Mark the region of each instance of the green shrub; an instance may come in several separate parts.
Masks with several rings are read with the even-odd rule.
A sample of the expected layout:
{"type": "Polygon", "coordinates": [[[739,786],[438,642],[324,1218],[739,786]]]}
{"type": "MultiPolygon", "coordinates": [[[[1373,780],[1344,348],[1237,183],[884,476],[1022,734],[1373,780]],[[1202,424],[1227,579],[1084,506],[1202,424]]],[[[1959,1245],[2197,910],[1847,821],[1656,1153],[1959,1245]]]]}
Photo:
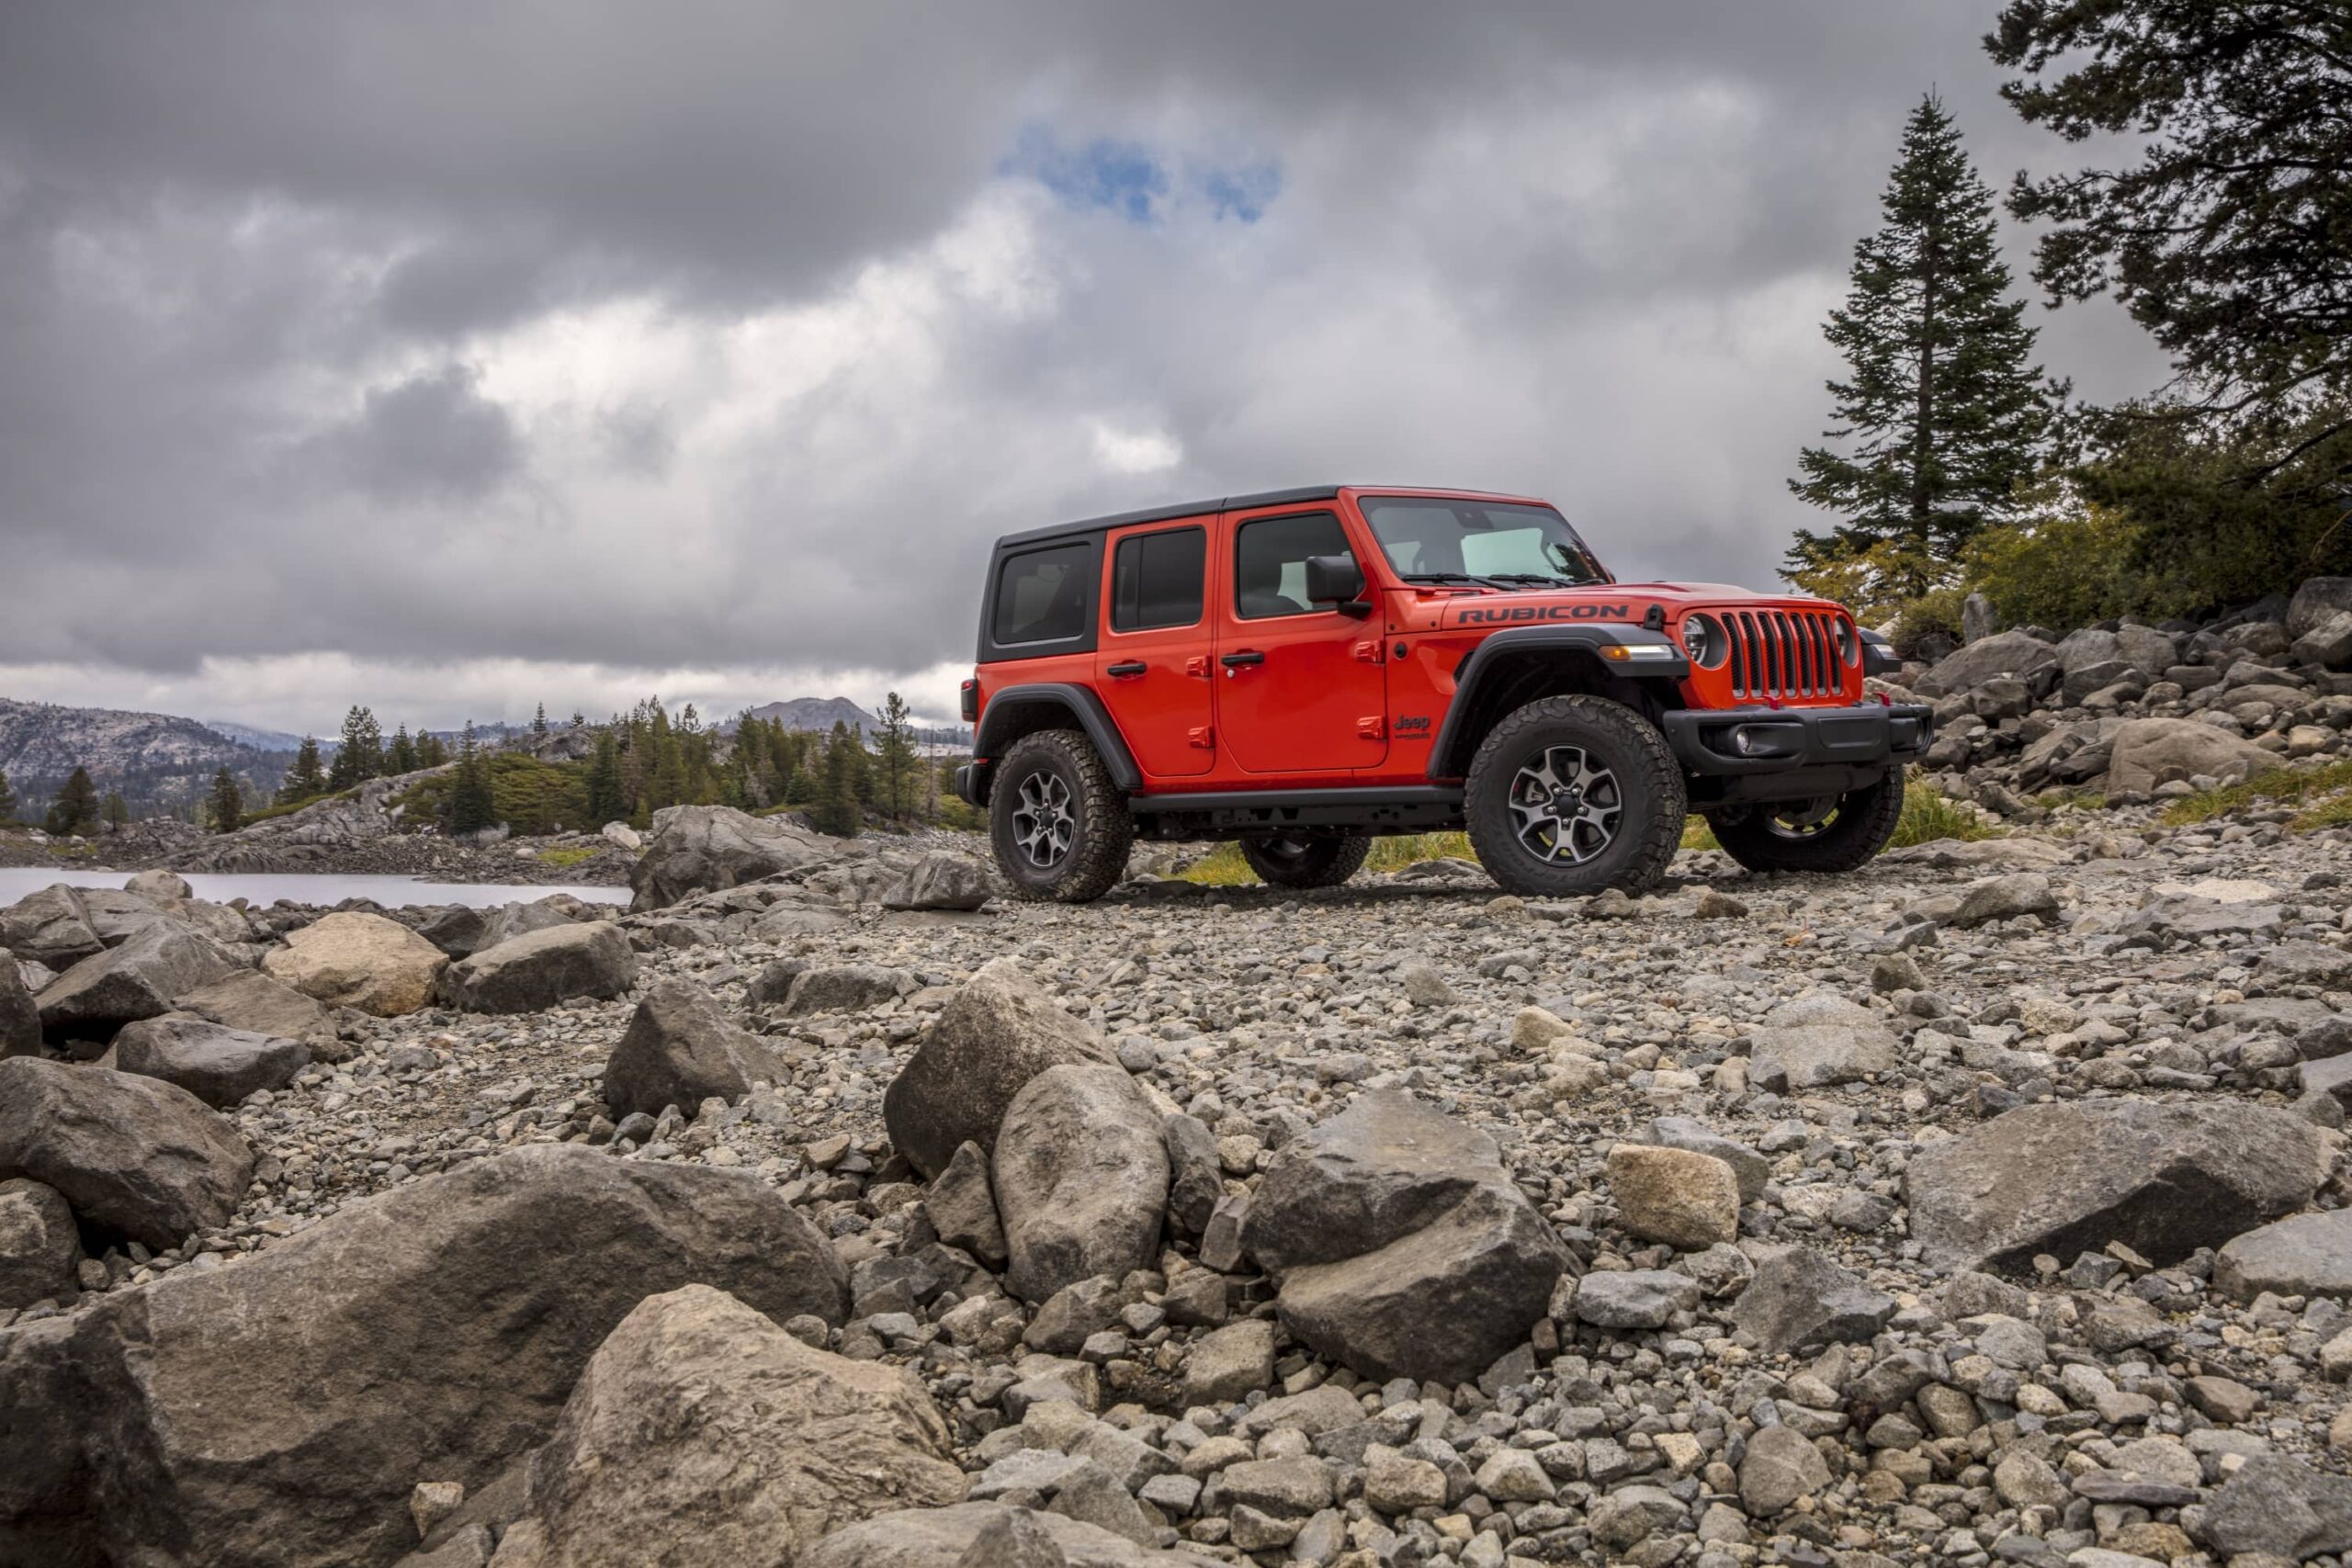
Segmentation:
{"type": "MultiPolygon", "coordinates": [[[[581,829],[589,823],[587,764],[581,762],[548,762],[522,754],[499,752],[482,759],[490,777],[497,820],[504,823],[516,834],[535,836],[553,832],[559,828],[581,829]]],[[[423,778],[398,799],[412,816],[427,816],[437,821],[447,821],[457,780],[455,771],[423,778]]]]}
{"type": "Polygon", "coordinates": [[[1905,847],[1939,840],[1978,840],[2002,836],[2001,829],[1992,827],[1961,803],[1952,801],[1917,775],[1905,779],[1903,807],[1894,833],[1889,841],[1889,848],[1905,847]]]}

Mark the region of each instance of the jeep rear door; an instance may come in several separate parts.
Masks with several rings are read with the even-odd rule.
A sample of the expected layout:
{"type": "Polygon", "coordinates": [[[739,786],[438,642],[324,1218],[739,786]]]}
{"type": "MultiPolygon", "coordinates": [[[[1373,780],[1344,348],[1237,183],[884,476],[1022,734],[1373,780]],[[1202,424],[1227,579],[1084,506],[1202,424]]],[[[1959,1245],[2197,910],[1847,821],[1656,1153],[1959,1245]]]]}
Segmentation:
{"type": "Polygon", "coordinates": [[[1206,608],[1213,517],[1114,528],[1106,537],[1102,628],[1094,661],[1094,685],[1148,781],[1207,773],[1214,764],[1213,666],[1206,608]]]}
{"type": "Polygon", "coordinates": [[[1218,592],[1215,594],[1216,739],[1228,765],[1245,773],[1306,784],[1319,778],[1345,784],[1352,773],[1380,766],[1386,753],[1384,650],[1380,620],[1305,600],[1305,559],[1313,555],[1346,555],[1365,563],[1333,506],[1291,506],[1225,513],[1220,523],[1218,592]]]}

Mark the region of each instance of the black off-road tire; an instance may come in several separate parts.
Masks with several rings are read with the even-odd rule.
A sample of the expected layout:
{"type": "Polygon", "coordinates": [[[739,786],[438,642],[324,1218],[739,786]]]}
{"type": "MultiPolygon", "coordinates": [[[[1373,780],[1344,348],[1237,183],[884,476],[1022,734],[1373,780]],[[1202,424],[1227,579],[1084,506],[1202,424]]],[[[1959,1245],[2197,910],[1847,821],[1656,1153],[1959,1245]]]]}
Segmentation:
{"type": "Polygon", "coordinates": [[[1838,796],[1832,815],[1810,830],[1793,830],[1790,823],[1810,814],[1804,803],[1756,805],[1740,811],[1708,814],[1708,822],[1719,843],[1736,862],[1754,872],[1842,873],[1856,870],[1877,855],[1893,835],[1900,819],[1905,787],[1902,769],[1894,767],[1876,784],[1838,796]]]}
{"type": "Polygon", "coordinates": [[[1533,897],[1578,897],[1613,886],[1636,892],[1661,881],[1679,844],[1689,800],[1684,775],[1664,737],[1645,717],[1623,704],[1589,694],[1541,698],[1512,712],[1497,724],[1480,745],[1467,773],[1464,807],[1468,832],[1482,865],[1507,892],[1533,897]],[[1523,840],[1513,792],[1523,769],[1544,764],[1553,752],[1566,749],[1589,754],[1614,781],[1615,816],[1606,841],[1579,862],[1550,858],[1523,840]]]}
{"type": "Polygon", "coordinates": [[[1239,846],[1242,856],[1255,873],[1268,885],[1293,889],[1306,889],[1334,886],[1346,883],[1364,863],[1373,841],[1369,835],[1348,833],[1287,835],[1263,840],[1242,840],[1239,846]]]}
{"type": "Polygon", "coordinates": [[[1124,876],[1135,828],[1124,795],[1084,734],[1073,729],[1037,731],[1018,739],[994,765],[989,797],[990,840],[996,862],[1015,897],[1029,900],[1081,903],[1099,898],[1124,876]],[[1041,844],[1036,836],[1039,798],[1059,803],[1068,818],[1066,837],[1041,844]],[[1038,851],[1059,850],[1041,862],[1038,851]]]}

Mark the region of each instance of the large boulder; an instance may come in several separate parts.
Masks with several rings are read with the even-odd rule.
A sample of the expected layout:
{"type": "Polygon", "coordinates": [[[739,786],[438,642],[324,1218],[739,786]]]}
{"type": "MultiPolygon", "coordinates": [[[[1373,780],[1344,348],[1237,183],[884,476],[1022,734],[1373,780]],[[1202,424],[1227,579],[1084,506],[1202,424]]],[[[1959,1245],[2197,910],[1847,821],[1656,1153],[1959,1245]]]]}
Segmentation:
{"type": "Polygon", "coordinates": [[[1508,1176],[1493,1139],[1399,1089],[1363,1093],[1346,1110],[1289,1142],[1253,1195],[1242,1228],[1242,1247],[1279,1281],[1278,1310],[1293,1337],[1366,1376],[1460,1382],[1473,1379],[1518,1344],[1548,1311],[1552,1292],[1567,1263],[1566,1248],[1508,1176]]]}
{"type": "Polygon", "coordinates": [[[1089,1064],[1055,1066],[1035,1076],[1013,1097],[998,1132],[990,1172],[1010,1262],[1006,1282],[1015,1294],[1037,1303],[1080,1280],[1149,1268],[1156,1260],[1170,1176],[1159,1114],[1121,1066],[1089,1064]]]}
{"type": "Polygon", "coordinates": [[[858,1010],[890,1003],[920,987],[918,979],[907,970],[874,964],[847,964],[808,968],[792,977],[783,1005],[787,1014],[858,1010]]]}
{"type": "Polygon", "coordinates": [[[544,1145],[476,1161],[361,1201],[229,1269],[176,1270],[153,1285],[115,1292],[77,1314],[70,1341],[17,1345],[18,1330],[0,1330],[0,1393],[12,1416],[0,1426],[0,1560],[13,1540],[40,1532],[56,1562],[231,1562],[260,1567],[390,1563],[415,1542],[406,1504],[418,1478],[454,1481],[477,1491],[549,1436],[591,1354],[644,1297],[695,1283],[714,1285],[779,1323],[809,1313],[837,1325],[846,1315],[846,1280],[830,1244],[778,1192],[752,1175],[688,1166],[624,1162],[578,1145],[544,1145]],[[28,1478],[6,1473],[20,1457],[43,1467],[28,1478]]]}
{"type": "Polygon", "coordinates": [[[736,809],[716,806],[680,806],[656,813],[653,835],[631,873],[632,909],[639,911],[666,907],[698,893],[725,889],[782,873],[804,870],[842,856],[845,841],[820,835],[784,818],[754,818],[736,809]]]}
{"type": "Polygon", "coordinates": [[[934,851],[922,855],[899,879],[884,892],[880,901],[886,909],[967,911],[978,909],[994,892],[989,867],[976,857],[945,851],[934,851]]]}
{"type": "Polygon", "coordinates": [[[1774,1009],[1750,1034],[1751,1077],[1759,1087],[1776,1092],[1791,1092],[1844,1084],[1894,1071],[1899,1066],[1896,1039],[1878,1013],[1831,994],[1817,994],[1793,999],[1774,1009]]]}
{"type": "Polygon", "coordinates": [[[796,1561],[798,1568],[1199,1568],[1204,1560],[1197,1552],[1152,1551],[1103,1528],[1057,1513],[1032,1512],[998,1502],[976,1502],[941,1508],[888,1513],[834,1532],[796,1561]],[[1035,1532],[1041,1532],[1058,1555],[1048,1559],[1026,1550],[1035,1545],[1035,1532]]]}
{"type": "Polygon", "coordinates": [[[960,1145],[969,1140],[992,1154],[999,1124],[1014,1097],[1031,1078],[1049,1067],[1069,1064],[1116,1064],[1096,1028],[1067,1011],[1011,958],[1000,958],[984,966],[949,1000],[922,1042],[885,1093],[884,1118],[893,1144],[925,1178],[938,1176],[960,1145]]]}
{"type": "Polygon", "coordinates": [[[734,1023],[710,992],[686,979],[667,979],[656,985],[639,1004],[606,1064],[602,1095],[616,1117],[639,1111],[658,1116],[665,1106],[675,1105],[691,1115],[707,1097],[734,1100],[749,1093],[754,1082],[786,1083],[790,1075],[774,1048],[734,1023]]]}
{"type": "Polygon", "coordinates": [[[2292,1216],[2238,1235],[2219,1250],[2212,1275],[2216,1289],[2236,1300],[2248,1303],[2266,1291],[2280,1295],[2352,1297],[2352,1211],[2340,1210],[2292,1216]]]}
{"type": "Polygon", "coordinates": [[[265,974],[242,969],[225,978],[176,998],[174,1010],[190,1013],[227,1028],[304,1042],[314,1047],[314,1054],[331,1055],[337,1035],[332,1018],[319,1001],[265,974]]]}
{"type": "Polygon", "coordinates": [[[1905,1178],[1911,1231],[1931,1268],[2014,1269],[2043,1251],[2066,1260],[2117,1241],[2161,1265],[2177,1261],[2200,1247],[2219,1247],[2244,1231],[2307,1204],[2325,1172],[2318,1129],[2290,1111],[2241,1103],[2187,1104],[2111,1100],[2040,1103],[2011,1110],[1959,1135],[1923,1146],[1911,1159],[1905,1178]]]}
{"type": "Polygon", "coordinates": [[[751,1562],[790,1562],[831,1530],[888,1510],[960,1503],[967,1488],[945,1425],[922,1387],[907,1371],[811,1348],[728,1292],[697,1283],[646,1299],[627,1315],[591,1358],[548,1441],[530,1461],[524,1514],[499,1553],[520,1568],[634,1568],[654,1560],[670,1568],[733,1568],[751,1562]]]}
{"type": "Polygon", "coordinates": [[[620,927],[607,920],[559,925],[520,936],[449,964],[441,980],[441,995],[448,1005],[468,1011],[503,1014],[543,1010],[575,998],[614,998],[625,992],[637,977],[637,958],[620,927]]]}
{"type": "Polygon", "coordinates": [[[2151,717],[2129,720],[2116,731],[2109,759],[2105,787],[2111,793],[2148,793],[2160,784],[2206,775],[2227,782],[2278,766],[2279,757],[2237,735],[2195,719],[2151,717]]]}
{"type": "Polygon", "coordinates": [[[2328,621],[2333,615],[2352,611],[2352,577],[2337,576],[2311,578],[2299,586],[2289,604],[2286,615],[2286,632],[2290,637],[2301,637],[2328,621]]]}
{"type": "Polygon", "coordinates": [[[2118,656],[2132,665],[2135,671],[2151,682],[2164,678],[2167,671],[2180,663],[2180,649],[2177,639],[2157,628],[2125,623],[2117,632],[2118,656]]]}
{"type": "Polygon", "coordinates": [[[64,1293],[73,1283],[79,1247],[75,1222],[66,1199],[47,1184],[23,1178],[0,1179],[0,1310],[21,1309],[64,1293]]]}
{"type": "Polygon", "coordinates": [[[311,1050],[302,1042],[223,1027],[189,1012],[174,1012],[126,1025],[114,1039],[115,1065],[119,1070],[175,1084],[216,1108],[232,1108],[257,1090],[284,1088],[311,1060],[311,1050]]]}
{"type": "Polygon", "coordinates": [[[1894,1298],[1871,1288],[1824,1254],[1802,1246],[1787,1246],[1769,1251],[1758,1263],[1755,1277],[1739,1296],[1729,1315],[1734,1327],[1750,1338],[1768,1355],[1780,1355],[1837,1342],[1867,1343],[1897,1310],[1894,1298]]]}
{"type": "Polygon", "coordinates": [[[2051,645],[2020,629],[1994,633],[1963,647],[1934,664],[1914,685],[1922,696],[1940,697],[1969,690],[1997,677],[2018,678],[2037,690],[2046,690],[2055,683],[2059,671],[2058,659],[2051,645]]]}
{"type": "Polygon", "coordinates": [[[2352,1551],[2352,1478],[2318,1471],[2288,1455],[2258,1452],[2251,1455],[2207,1500],[2199,1532],[2202,1540],[2226,1559],[2253,1562],[2294,1562],[2352,1551]]]}
{"type": "Polygon", "coordinates": [[[285,946],[272,951],[264,958],[263,970],[292,988],[329,1007],[349,1007],[377,1017],[399,1017],[419,1010],[432,1002],[435,983],[448,960],[429,942],[408,928],[381,916],[346,910],[331,914],[288,934],[285,946]]]}
{"type": "Polygon", "coordinates": [[[158,1079],[90,1066],[72,1066],[32,1056],[0,1060],[0,1179],[25,1176],[61,1191],[83,1223],[157,1247],[177,1247],[191,1233],[226,1224],[250,1183],[254,1162],[250,1149],[232,1123],[183,1089],[158,1079]]]}
{"type": "Polygon", "coordinates": [[[93,924],[82,891],[62,883],[35,892],[0,910],[0,947],[19,958],[40,963],[60,972],[106,948],[93,924]]]}
{"type": "Polygon", "coordinates": [[[123,1024],[170,1011],[176,998],[235,974],[243,966],[232,953],[209,939],[187,928],[164,922],[142,931],[119,945],[78,962],[41,991],[37,999],[43,1027],[48,1032],[107,1037],[123,1024]]]}
{"type": "Polygon", "coordinates": [[[16,960],[0,953],[0,1057],[38,1053],[41,1044],[41,1022],[38,1005],[21,977],[16,960]]]}

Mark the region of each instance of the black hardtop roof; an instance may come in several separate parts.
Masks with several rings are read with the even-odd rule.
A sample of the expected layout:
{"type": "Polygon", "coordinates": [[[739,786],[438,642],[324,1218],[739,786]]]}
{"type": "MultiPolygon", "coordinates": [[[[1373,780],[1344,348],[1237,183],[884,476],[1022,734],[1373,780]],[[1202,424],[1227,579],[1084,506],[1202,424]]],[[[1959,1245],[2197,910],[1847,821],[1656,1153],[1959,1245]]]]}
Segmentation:
{"type": "Polygon", "coordinates": [[[1407,486],[1323,485],[1300,487],[1227,496],[1078,520],[1003,536],[995,542],[997,550],[1071,536],[1099,534],[1115,527],[1238,510],[1336,499],[1340,489],[1391,490],[1408,493],[1427,490],[1456,494],[1502,493],[1447,490],[1443,487],[1407,486]]]}

